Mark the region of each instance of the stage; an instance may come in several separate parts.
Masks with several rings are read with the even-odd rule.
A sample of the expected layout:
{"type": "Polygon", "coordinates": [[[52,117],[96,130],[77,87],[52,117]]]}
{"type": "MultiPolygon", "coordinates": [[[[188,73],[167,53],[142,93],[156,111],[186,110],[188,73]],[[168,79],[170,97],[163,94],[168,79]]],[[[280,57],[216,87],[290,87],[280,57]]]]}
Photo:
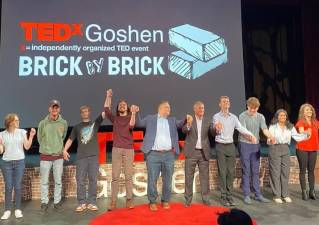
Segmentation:
{"type": "MultiPolygon", "coordinates": [[[[277,204],[273,202],[266,204],[253,201],[253,205],[245,205],[242,201],[242,196],[240,188],[235,190],[235,200],[238,206],[236,207],[244,210],[252,216],[258,225],[301,225],[310,225],[317,224],[319,220],[319,200],[306,202],[301,200],[300,196],[299,185],[291,185],[290,188],[293,203],[287,204],[277,204]]],[[[77,203],[75,198],[66,198],[64,202],[62,211],[55,211],[52,204],[47,213],[42,213],[40,210],[40,204],[38,200],[28,201],[23,202],[23,208],[24,218],[21,220],[17,220],[13,217],[6,221],[1,221],[1,224],[20,225],[38,224],[47,225],[71,225],[75,224],[80,225],[87,225],[96,217],[106,212],[106,208],[109,202],[109,199],[98,199],[98,205],[100,210],[96,213],[87,211],[80,213],[73,212],[77,203]]],[[[219,193],[214,189],[211,196],[213,204],[220,208],[218,200],[219,193]]],[[[134,199],[136,205],[147,204],[148,202],[146,197],[138,197],[134,199]]],[[[182,194],[174,194],[171,201],[176,202],[183,203],[184,199],[182,194]]],[[[200,203],[200,194],[194,194],[194,203],[200,203]]],[[[263,190],[265,196],[270,198],[271,196],[270,190],[267,188],[263,190]]],[[[119,207],[124,207],[126,199],[122,198],[119,201],[119,207]]],[[[3,212],[3,204],[1,204],[0,211],[3,212]]],[[[108,224],[107,220],[104,224],[108,224]]]]}

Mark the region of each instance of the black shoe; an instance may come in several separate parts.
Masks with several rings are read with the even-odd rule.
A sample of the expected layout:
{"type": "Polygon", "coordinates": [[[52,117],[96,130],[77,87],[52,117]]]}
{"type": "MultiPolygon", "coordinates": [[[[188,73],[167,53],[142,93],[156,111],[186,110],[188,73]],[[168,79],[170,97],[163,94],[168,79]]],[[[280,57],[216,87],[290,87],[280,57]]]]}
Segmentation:
{"type": "Polygon", "coordinates": [[[57,210],[61,209],[62,207],[62,202],[61,201],[58,203],[54,204],[54,208],[57,210]]]}
{"type": "Polygon", "coordinates": [[[308,195],[307,190],[302,190],[302,200],[306,201],[309,200],[309,196],[308,195]]]}
{"type": "Polygon", "coordinates": [[[224,197],[221,197],[220,201],[223,206],[230,206],[230,204],[228,200],[224,197]]]}
{"type": "Polygon", "coordinates": [[[228,198],[227,196],[227,201],[228,201],[230,206],[236,206],[236,204],[231,196],[229,196],[228,198]]]}
{"type": "Polygon", "coordinates": [[[316,195],[315,190],[310,190],[309,193],[309,198],[315,200],[319,199],[318,198],[316,195]]]}
{"type": "Polygon", "coordinates": [[[48,204],[44,203],[41,203],[41,211],[46,212],[47,212],[48,208],[48,204]]]}

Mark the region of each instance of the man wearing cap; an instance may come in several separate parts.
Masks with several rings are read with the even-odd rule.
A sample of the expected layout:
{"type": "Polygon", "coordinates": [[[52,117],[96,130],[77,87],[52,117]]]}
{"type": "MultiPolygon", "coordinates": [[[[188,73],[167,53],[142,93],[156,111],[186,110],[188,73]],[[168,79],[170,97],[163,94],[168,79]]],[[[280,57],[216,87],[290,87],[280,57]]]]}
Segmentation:
{"type": "Polygon", "coordinates": [[[67,129],[67,122],[61,117],[60,112],[60,102],[56,100],[51,100],[48,107],[49,114],[39,123],[37,137],[40,147],[39,151],[40,153],[40,168],[41,200],[41,209],[46,212],[48,208],[49,197],[48,199],[49,180],[49,176],[51,168],[53,166],[54,188],[54,209],[61,209],[62,176],[63,170],[63,141],[66,135],[67,129]]]}

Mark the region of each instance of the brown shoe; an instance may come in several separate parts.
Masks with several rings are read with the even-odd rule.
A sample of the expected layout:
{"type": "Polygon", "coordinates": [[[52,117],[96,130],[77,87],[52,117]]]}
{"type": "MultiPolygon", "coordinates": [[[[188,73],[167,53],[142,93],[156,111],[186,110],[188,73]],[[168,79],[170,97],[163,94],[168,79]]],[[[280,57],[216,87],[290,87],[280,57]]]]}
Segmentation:
{"type": "Polygon", "coordinates": [[[157,211],[158,209],[156,204],[154,203],[150,203],[149,207],[151,211],[157,211]]]}
{"type": "Polygon", "coordinates": [[[114,201],[112,200],[109,205],[108,207],[108,211],[112,211],[116,209],[116,203],[117,205],[116,201],[114,201]]]}
{"type": "Polygon", "coordinates": [[[130,209],[134,209],[134,204],[132,199],[127,199],[126,202],[126,208],[130,209]]]}
{"type": "Polygon", "coordinates": [[[163,209],[167,209],[166,210],[170,209],[170,206],[168,202],[163,202],[162,205],[163,209]]]}

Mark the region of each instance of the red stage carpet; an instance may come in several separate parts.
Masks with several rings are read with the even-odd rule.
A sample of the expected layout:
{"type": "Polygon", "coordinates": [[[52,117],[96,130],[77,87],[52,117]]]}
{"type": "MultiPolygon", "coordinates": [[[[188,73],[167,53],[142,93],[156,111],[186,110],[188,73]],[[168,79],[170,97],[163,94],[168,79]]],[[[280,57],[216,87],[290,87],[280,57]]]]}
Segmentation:
{"type": "Polygon", "coordinates": [[[114,225],[217,225],[217,220],[218,214],[228,210],[227,208],[221,207],[211,207],[199,204],[192,204],[191,207],[184,207],[184,205],[180,203],[171,203],[171,209],[165,210],[158,206],[158,212],[151,212],[148,205],[140,205],[135,207],[135,209],[129,210],[125,208],[115,210],[111,212],[107,212],[99,216],[92,221],[89,225],[103,225],[107,224],[114,225]]]}

